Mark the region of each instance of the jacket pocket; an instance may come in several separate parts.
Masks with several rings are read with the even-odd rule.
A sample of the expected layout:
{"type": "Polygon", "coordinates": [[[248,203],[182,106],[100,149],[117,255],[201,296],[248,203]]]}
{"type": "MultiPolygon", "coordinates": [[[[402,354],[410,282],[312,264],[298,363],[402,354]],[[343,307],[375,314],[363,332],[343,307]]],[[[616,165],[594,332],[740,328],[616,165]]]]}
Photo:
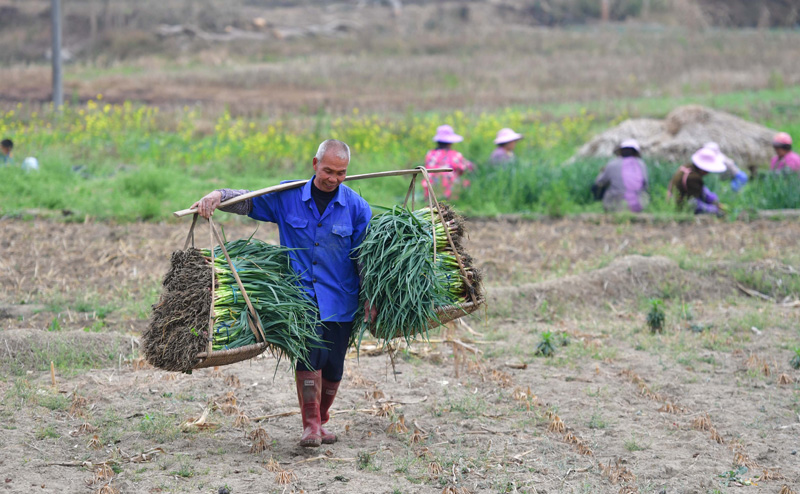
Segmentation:
{"type": "Polygon", "coordinates": [[[351,237],[353,229],[352,225],[346,224],[333,224],[332,227],[332,233],[340,237],[351,237]]]}
{"type": "Polygon", "coordinates": [[[294,228],[299,229],[305,228],[309,224],[307,219],[292,215],[288,215],[285,222],[294,228]]]}

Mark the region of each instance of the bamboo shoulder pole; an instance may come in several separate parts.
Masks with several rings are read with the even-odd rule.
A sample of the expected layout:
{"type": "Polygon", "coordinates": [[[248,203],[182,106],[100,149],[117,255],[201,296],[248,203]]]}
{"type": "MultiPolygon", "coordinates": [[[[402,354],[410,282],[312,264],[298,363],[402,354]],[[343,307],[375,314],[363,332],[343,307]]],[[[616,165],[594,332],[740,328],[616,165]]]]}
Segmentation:
{"type": "MultiPolygon", "coordinates": [[[[265,188],[258,190],[249,192],[228,200],[221,203],[220,207],[231,205],[251,198],[270,193],[301,187],[306,184],[309,180],[299,180],[265,188]]],[[[413,175],[421,173],[420,167],[415,169],[399,170],[369,173],[349,176],[345,177],[345,181],[350,181],[374,178],[407,175],[413,175]]],[[[175,217],[182,217],[190,214],[197,213],[196,209],[185,209],[173,213],[175,217]]],[[[428,173],[440,173],[453,171],[452,168],[439,168],[427,170],[428,173]]]]}

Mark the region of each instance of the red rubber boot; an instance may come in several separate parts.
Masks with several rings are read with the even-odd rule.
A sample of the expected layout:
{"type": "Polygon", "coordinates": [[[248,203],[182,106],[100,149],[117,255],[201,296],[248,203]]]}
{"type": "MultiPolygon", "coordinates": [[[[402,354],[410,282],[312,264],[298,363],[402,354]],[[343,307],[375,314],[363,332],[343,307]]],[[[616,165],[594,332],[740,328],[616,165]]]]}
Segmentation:
{"type": "MultiPolygon", "coordinates": [[[[335,382],[329,381],[323,378],[321,381],[321,393],[320,410],[321,424],[326,424],[329,420],[329,410],[336,396],[340,382],[335,382]]],[[[321,439],[323,444],[334,444],[337,440],[337,436],[334,434],[329,432],[320,426],[321,439]]]]}
{"type": "Polygon", "coordinates": [[[303,427],[303,431],[300,442],[300,446],[305,447],[318,447],[322,444],[320,414],[321,380],[321,375],[320,371],[296,371],[296,384],[302,419],[303,427]]]}

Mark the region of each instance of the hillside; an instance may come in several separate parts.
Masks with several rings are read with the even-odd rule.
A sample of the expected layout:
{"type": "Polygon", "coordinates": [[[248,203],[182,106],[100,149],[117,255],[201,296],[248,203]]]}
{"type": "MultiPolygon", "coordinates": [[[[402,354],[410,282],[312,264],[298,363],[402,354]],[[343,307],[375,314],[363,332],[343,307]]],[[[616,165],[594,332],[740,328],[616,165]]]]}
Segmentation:
{"type": "MultiPolygon", "coordinates": [[[[119,0],[71,0],[63,2],[65,44],[71,58],[114,60],[160,53],[176,53],[170,38],[185,33],[199,44],[240,40],[258,41],[333,36],[355,32],[365,35],[388,33],[408,35],[411,26],[431,31],[454,28],[453,22],[480,29],[500,24],[508,28],[515,26],[564,26],[598,23],[602,15],[601,0],[476,0],[466,1],[392,0],[306,1],[236,0],[229,1],[139,0],[135,3],[119,0]]],[[[767,0],[756,2],[741,0],[608,0],[608,15],[611,22],[638,21],[659,25],[739,27],[791,27],[800,25],[799,7],[791,0],[767,0]]],[[[49,0],[0,0],[0,45],[4,46],[0,58],[2,62],[41,61],[49,47],[49,0]]]]}

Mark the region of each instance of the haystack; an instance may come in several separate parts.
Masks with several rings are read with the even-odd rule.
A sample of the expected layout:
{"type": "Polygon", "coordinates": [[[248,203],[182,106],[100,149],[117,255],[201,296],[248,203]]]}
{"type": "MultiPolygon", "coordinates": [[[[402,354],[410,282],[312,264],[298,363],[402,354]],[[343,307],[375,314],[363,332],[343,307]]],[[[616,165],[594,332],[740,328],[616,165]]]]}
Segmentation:
{"type": "Polygon", "coordinates": [[[642,147],[642,153],[645,158],[681,163],[688,161],[692,153],[709,141],[716,141],[724,153],[734,159],[740,167],[746,168],[766,166],[774,153],[771,146],[772,139],[776,131],[729,114],[697,105],[689,105],[676,108],[664,120],[648,119],[633,119],[627,120],[597,136],[580,148],[570,162],[585,158],[596,157],[609,158],[622,140],[632,138],[637,139],[642,147]]]}

